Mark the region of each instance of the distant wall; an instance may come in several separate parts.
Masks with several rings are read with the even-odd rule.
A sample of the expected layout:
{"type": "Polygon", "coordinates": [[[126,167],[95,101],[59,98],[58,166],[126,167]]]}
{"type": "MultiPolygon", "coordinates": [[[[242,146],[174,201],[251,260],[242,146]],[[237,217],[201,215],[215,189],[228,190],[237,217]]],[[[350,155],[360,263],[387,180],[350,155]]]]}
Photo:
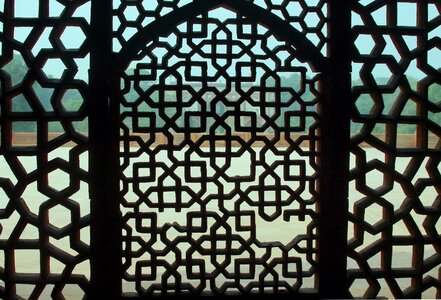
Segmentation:
{"type": "MultiPolygon", "coordinates": [[[[12,145],[17,147],[24,146],[36,146],[37,144],[37,134],[34,132],[21,132],[17,133],[12,134],[12,145]]],[[[48,140],[50,141],[62,135],[62,133],[58,133],[50,132],[52,133],[48,133],[48,140]]],[[[73,142],[67,142],[67,143],[62,146],[68,147],[72,147],[76,144],[73,142]]]]}
{"type": "MultiPolygon", "coordinates": [[[[36,133],[17,133],[13,135],[13,146],[36,146],[37,144],[36,133]]],[[[163,134],[156,134],[152,135],[148,134],[132,134],[133,139],[130,143],[134,148],[138,144],[135,139],[138,138],[145,142],[149,140],[155,145],[167,143],[167,137],[163,134]]],[[[412,148],[416,146],[416,134],[398,134],[397,139],[397,147],[402,148],[412,148]]],[[[309,147],[308,135],[294,134],[290,134],[289,137],[294,141],[298,140],[298,145],[301,147],[309,147]],[[302,135],[305,140],[299,139],[302,135]]],[[[275,134],[258,134],[258,137],[254,143],[255,146],[263,146],[265,140],[272,140],[275,134]]],[[[184,140],[184,133],[176,133],[172,135],[173,139],[173,144],[178,145],[184,140]]],[[[281,147],[288,146],[285,134],[281,133],[280,139],[275,145],[281,147]]],[[[251,133],[235,133],[234,135],[244,141],[249,141],[251,137],[251,133]]],[[[439,139],[434,135],[429,135],[429,148],[434,148],[439,139]]],[[[198,133],[192,133],[190,136],[191,140],[195,142],[201,139],[206,134],[198,133]]],[[[225,142],[221,140],[222,134],[219,134],[219,140],[215,141],[216,146],[220,146],[225,145],[225,142]]],[[[47,137],[51,140],[61,135],[61,133],[49,133],[47,137]]],[[[374,134],[373,136],[382,141],[385,141],[385,134],[374,134]]],[[[201,147],[205,147],[209,146],[208,136],[200,145],[201,147]]],[[[238,141],[233,141],[231,146],[239,146],[238,141]]],[[[63,146],[70,147],[75,145],[72,143],[67,143],[63,146]]],[[[368,143],[363,143],[361,147],[370,147],[368,143]]]]}

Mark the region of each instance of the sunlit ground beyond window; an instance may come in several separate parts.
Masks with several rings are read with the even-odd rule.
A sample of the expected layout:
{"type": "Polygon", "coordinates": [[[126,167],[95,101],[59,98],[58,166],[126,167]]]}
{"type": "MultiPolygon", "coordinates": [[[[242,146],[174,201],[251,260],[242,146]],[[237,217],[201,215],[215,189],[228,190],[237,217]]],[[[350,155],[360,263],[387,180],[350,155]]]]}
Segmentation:
{"type": "MultiPolygon", "coordinates": [[[[278,243],[287,244],[296,236],[305,232],[305,227],[311,220],[300,221],[296,218],[292,218],[288,223],[280,219],[273,222],[267,222],[261,218],[256,218],[255,228],[256,238],[263,243],[278,243]]],[[[39,257],[39,251],[17,250],[15,254],[17,263],[16,271],[20,273],[40,273],[39,261],[34,257],[39,257]]],[[[186,224],[187,213],[193,211],[191,207],[178,212],[174,209],[166,208],[158,214],[157,226],[163,226],[167,224],[186,224]]],[[[394,246],[393,251],[392,267],[397,268],[412,267],[412,246],[394,246]]],[[[400,184],[395,183],[390,191],[385,195],[391,204],[391,208],[397,215],[407,197],[400,184]]],[[[39,205],[46,200],[38,191],[36,185],[29,185],[23,195],[23,199],[33,199],[27,202],[30,211],[38,214],[39,205]]],[[[373,225],[381,221],[387,212],[384,206],[378,205],[371,205],[363,211],[366,222],[373,225]]],[[[54,226],[61,228],[69,223],[69,211],[56,206],[49,214],[49,222],[54,226]]],[[[250,157],[240,157],[227,171],[233,176],[246,176],[250,169],[250,157]]],[[[87,215],[89,206],[87,185],[82,184],[80,189],[73,198],[81,207],[81,215],[87,215]]],[[[349,192],[350,206],[350,213],[355,214],[361,213],[355,211],[364,195],[355,189],[355,181],[351,181],[349,192]]],[[[366,174],[366,184],[374,189],[382,186],[385,179],[384,174],[378,171],[373,171],[366,174]]],[[[69,178],[60,173],[50,177],[50,186],[61,189],[69,184],[69,178]]],[[[218,202],[208,203],[206,207],[208,211],[218,212],[220,208],[225,209],[232,209],[236,197],[232,196],[230,200],[225,201],[221,207],[218,202]]],[[[14,214],[7,220],[2,221],[2,237],[8,236],[19,216],[14,214]]],[[[69,238],[58,239],[51,238],[49,242],[61,249],[75,253],[70,247],[69,238]]],[[[393,225],[393,236],[405,236],[410,234],[404,222],[393,225]]],[[[363,149],[366,153],[367,161],[384,158],[384,154],[372,148],[367,147],[363,149]]],[[[397,160],[394,168],[399,172],[403,172],[412,158],[402,158],[397,160]]],[[[380,238],[381,232],[377,234],[365,234],[364,245],[360,245],[359,250],[380,238]]],[[[428,189],[421,197],[421,201],[431,201],[437,197],[436,189],[428,189]]],[[[350,291],[355,294],[359,291],[364,291],[366,283],[362,280],[356,280],[350,291]]],[[[50,260],[51,272],[60,273],[65,266],[61,264],[56,260],[50,260]]],[[[31,158],[23,158],[22,162],[28,172],[36,168],[35,161],[31,158]]],[[[59,149],[51,155],[62,158],[66,158],[71,148],[65,147],[59,149]]],[[[377,255],[368,260],[372,268],[381,267],[381,257],[377,255]]],[[[27,230],[23,238],[34,238],[38,236],[37,228],[33,227],[27,230]]],[[[165,153],[157,157],[156,165],[171,164],[165,153]]],[[[415,176],[415,180],[429,177],[426,169],[422,166],[415,176]]],[[[423,231],[422,224],[425,216],[421,216],[416,212],[412,212],[412,216],[423,231]]],[[[82,274],[89,274],[89,267],[86,263],[77,267],[76,271],[82,274]]],[[[208,273],[210,266],[210,255],[200,255],[196,257],[205,261],[208,273]]],[[[433,248],[424,247],[424,257],[427,258],[436,253],[433,248]]],[[[89,235],[88,228],[81,231],[81,240],[88,243],[89,235]]],[[[69,295],[81,295],[80,291],[72,286],[72,291],[66,290],[66,296],[70,299],[69,295]]],[[[172,239],[177,237],[181,234],[175,230],[167,231],[167,237],[172,239]]],[[[423,294],[425,298],[434,298],[436,290],[432,289],[423,294]]],[[[411,284],[407,278],[397,279],[398,284],[405,286],[411,284]]],[[[163,197],[165,202],[173,203],[174,192],[163,197]]],[[[30,291],[26,285],[19,285],[20,295],[26,295],[26,291],[30,291]]],[[[207,185],[207,194],[217,191],[220,187],[207,185]]],[[[354,225],[349,225],[348,239],[352,239],[354,232],[354,225]]],[[[179,178],[185,178],[184,169],[174,171],[179,178]]],[[[244,218],[241,223],[244,228],[251,225],[250,220],[244,218]]],[[[348,265],[349,269],[356,267],[356,263],[349,258],[348,265]]],[[[124,289],[129,292],[134,290],[130,283],[126,283],[124,289]]],[[[84,168],[87,163],[87,155],[82,155],[82,162],[84,168]]],[[[203,171],[194,169],[194,177],[200,176],[203,171]]],[[[274,197],[273,191],[263,193],[265,197],[274,197]]],[[[224,247],[226,241],[218,241],[215,246],[224,247]]],[[[227,183],[222,190],[228,195],[229,187],[227,183]]],[[[304,285],[312,287],[312,281],[305,280],[304,285]]],[[[282,169],[275,172],[283,179],[282,169]]],[[[355,167],[355,158],[351,157],[351,166],[355,167]]],[[[383,291],[383,296],[392,297],[390,293],[383,291]]],[[[431,273],[434,277],[439,276],[434,269],[431,273]]],[[[276,157],[266,159],[270,164],[276,157]]],[[[404,143],[410,138],[406,136],[402,139],[404,143]]],[[[164,260],[175,259],[165,255],[164,260]]],[[[191,183],[187,186],[192,189],[195,183],[191,183]]],[[[143,225],[149,226],[148,218],[143,225]]],[[[252,149],[258,154],[260,149],[252,149]]],[[[150,174],[141,172],[145,177],[150,174]]],[[[148,240],[147,236],[138,235],[148,240]]],[[[251,181],[250,185],[259,183],[251,181]]],[[[176,158],[181,155],[176,152],[176,158]]],[[[13,176],[11,173],[3,176],[13,176]]],[[[310,168],[306,172],[313,172],[310,168]]],[[[222,151],[218,146],[217,151],[222,151]]],[[[207,244],[208,250],[211,245],[207,244]]]]}

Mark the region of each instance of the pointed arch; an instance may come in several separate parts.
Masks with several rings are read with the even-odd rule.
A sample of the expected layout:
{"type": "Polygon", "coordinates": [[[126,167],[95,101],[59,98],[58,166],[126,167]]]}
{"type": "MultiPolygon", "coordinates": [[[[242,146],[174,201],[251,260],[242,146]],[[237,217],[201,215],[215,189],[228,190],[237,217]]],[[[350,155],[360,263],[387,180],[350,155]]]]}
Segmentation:
{"type": "Polygon", "coordinates": [[[214,8],[223,6],[239,12],[253,22],[260,24],[271,29],[272,34],[291,44],[298,50],[299,55],[297,58],[302,61],[310,63],[313,71],[322,71],[325,69],[326,59],[313,43],[309,40],[300,32],[283,19],[248,1],[240,0],[196,0],[191,3],[171,12],[148,25],[131,37],[116,56],[116,69],[125,69],[141,50],[144,45],[158,36],[170,32],[180,24],[214,8]]]}

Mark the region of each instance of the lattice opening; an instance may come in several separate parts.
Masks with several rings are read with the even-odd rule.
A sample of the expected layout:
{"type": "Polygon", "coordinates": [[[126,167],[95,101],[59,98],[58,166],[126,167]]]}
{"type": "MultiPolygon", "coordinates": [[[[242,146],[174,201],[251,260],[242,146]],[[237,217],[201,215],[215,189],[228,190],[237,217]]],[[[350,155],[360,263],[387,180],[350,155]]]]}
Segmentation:
{"type": "MultiPolygon", "coordinates": [[[[121,79],[120,111],[121,173],[121,211],[123,215],[124,291],[140,296],[188,293],[229,294],[317,291],[317,208],[321,107],[324,99],[322,65],[317,57],[330,58],[328,28],[332,15],[328,15],[328,0],[244,1],[283,21],[276,26],[264,23],[268,16],[264,12],[259,20],[227,5],[214,6],[165,30],[164,18],[194,2],[189,0],[115,1],[112,5],[113,32],[107,38],[113,42],[115,65],[122,61],[123,70],[104,70],[121,79]],[[135,53],[129,50],[136,46],[131,40],[152,23],[157,33],[135,53]],[[297,30],[301,37],[293,40],[274,33],[285,25],[297,30]],[[118,60],[119,50],[129,58],[118,60]]],[[[0,136],[0,298],[81,298],[89,288],[89,183],[94,174],[89,174],[89,115],[95,102],[88,84],[89,56],[97,42],[90,38],[91,1],[31,0],[0,0],[0,136]]],[[[400,0],[396,1],[363,0],[352,3],[351,38],[355,46],[352,58],[352,104],[349,198],[349,279],[352,297],[440,297],[439,249],[441,110],[439,1],[400,0]]]]}

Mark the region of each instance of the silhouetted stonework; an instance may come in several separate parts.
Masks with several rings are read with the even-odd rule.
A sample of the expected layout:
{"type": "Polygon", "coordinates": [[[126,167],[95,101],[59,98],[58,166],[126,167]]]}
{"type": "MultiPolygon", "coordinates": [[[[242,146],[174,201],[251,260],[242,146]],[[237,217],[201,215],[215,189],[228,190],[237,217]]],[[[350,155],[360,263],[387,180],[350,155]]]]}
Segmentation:
{"type": "Polygon", "coordinates": [[[384,297],[402,298],[441,297],[441,243],[439,230],[441,182],[440,97],[433,87],[439,86],[439,33],[441,5],[438,1],[252,0],[48,1],[0,0],[1,133],[0,166],[0,298],[5,299],[120,299],[178,295],[217,296],[245,295],[311,298],[384,297]],[[417,135],[400,136],[402,126],[412,126],[417,135]],[[391,107],[383,98],[392,96],[396,99],[391,107]]]}

